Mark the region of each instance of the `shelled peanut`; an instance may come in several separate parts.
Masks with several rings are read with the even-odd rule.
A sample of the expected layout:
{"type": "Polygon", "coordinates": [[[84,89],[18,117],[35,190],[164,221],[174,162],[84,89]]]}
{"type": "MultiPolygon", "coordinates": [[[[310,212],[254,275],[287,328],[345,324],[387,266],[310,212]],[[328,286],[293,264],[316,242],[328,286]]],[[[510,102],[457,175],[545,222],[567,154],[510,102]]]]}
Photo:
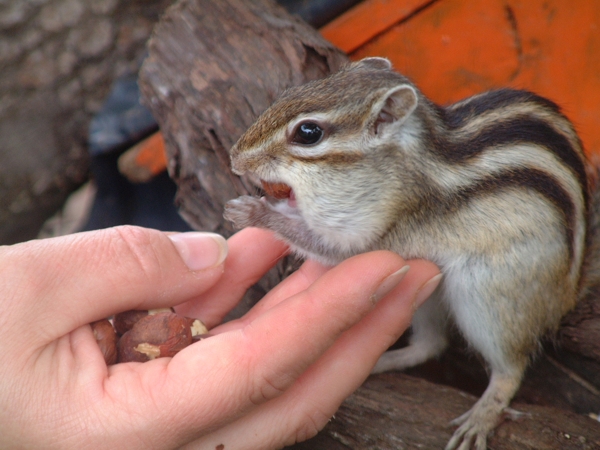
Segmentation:
{"type": "Polygon", "coordinates": [[[208,330],[202,321],[178,315],[171,308],[155,310],[130,310],[115,315],[112,322],[106,319],[91,324],[94,335],[102,351],[107,365],[125,362],[143,362],[162,357],[171,357],[195,341],[208,337],[208,330]]]}

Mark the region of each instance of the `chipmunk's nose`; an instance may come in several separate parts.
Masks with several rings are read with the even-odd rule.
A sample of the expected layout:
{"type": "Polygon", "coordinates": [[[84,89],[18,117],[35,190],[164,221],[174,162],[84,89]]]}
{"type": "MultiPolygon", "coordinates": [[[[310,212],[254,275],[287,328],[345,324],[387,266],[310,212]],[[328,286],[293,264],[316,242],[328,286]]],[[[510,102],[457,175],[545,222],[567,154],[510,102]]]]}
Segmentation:
{"type": "Polygon", "coordinates": [[[270,158],[264,151],[254,149],[241,151],[239,151],[235,145],[231,150],[230,154],[232,171],[238,175],[242,175],[248,172],[256,172],[256,170],[270,158]]]}
{"type": "Polygon", "coordinates": [[[237,146],[233,146],[230,151],[231,165],[232,171],[236,174],[241,176],[247,171],[249,170],[248,163],[248,159],[245,154],[240,152],[237,146]]]}
{"type": "Polygon", "coordinates": [[[243,164],[240,164],[240,158],[236,157],[237,158],[231,158],[231,168],[233,173],[240,176],[244,174],[246,170],[244,169],[243,164]]]}

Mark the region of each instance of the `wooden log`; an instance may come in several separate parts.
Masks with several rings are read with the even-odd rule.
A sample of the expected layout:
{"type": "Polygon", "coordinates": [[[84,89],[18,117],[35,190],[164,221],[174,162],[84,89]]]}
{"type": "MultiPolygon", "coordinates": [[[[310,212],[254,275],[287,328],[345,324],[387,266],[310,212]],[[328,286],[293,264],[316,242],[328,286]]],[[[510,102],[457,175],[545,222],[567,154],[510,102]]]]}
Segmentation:
{"type": "MultiPolygon", "coordinates": [[[[574,310],[564,318],[560,332],[561,342],[564,348],[593,360],[600,362],[600,285],[580,302],[574,310]]],[[[600,382],[600,373],[598,376],[600,382]]]]}
{"type": "MultiPolygon", "coordinates": [[[[430,383],[420,379],[401,374],[382,374],[371,377],[351,396],[347,399],[324,430],[311,440],[288,447],[295,450],[332,450],[365,449],[393,450],[404,449],[442,449],[452,435],[454,428],[449,426],[449,422],[469,409],[478,398],[455,389],[430,383]]],[[[522,415],[516,420],[506,420],[496,430],[493,437],[487,441],[490,450],[570,449],[591,449],[600,448],[600,424],[592,418],[555,408],[518,403],[511,405],[522,415]]]]}

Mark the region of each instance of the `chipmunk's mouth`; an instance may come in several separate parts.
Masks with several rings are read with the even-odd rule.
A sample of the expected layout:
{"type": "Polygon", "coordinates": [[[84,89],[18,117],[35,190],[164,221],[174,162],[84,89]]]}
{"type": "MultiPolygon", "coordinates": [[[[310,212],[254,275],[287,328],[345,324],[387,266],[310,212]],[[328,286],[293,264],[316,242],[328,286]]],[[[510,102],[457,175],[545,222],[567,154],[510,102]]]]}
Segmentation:
{"type": "Polygon", "coordinates": [[[279,200],[283,200],[287,199],[288,206],[295,208],[297,206],[295,194],[292,188],[288,185],[284,183],[271,183],[261,179],[261,184],[263,188],[267,195],[279,200]]]}

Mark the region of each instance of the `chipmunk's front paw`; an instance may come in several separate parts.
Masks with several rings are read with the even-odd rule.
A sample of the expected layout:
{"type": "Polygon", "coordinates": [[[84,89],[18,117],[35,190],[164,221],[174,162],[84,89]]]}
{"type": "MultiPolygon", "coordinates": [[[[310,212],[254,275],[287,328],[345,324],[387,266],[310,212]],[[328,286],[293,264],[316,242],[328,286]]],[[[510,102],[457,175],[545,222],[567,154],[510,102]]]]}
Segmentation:
{"type": "Polygon", "coordinates": [[[267,208],[264,202],[260,198],[249,196],[242,196],[228,202],[225,206],[224,216],[226,220],[232,221],[236,228],[241,229],[247,227],[264,227],[264,219],[267,212],[267,208]]]}

